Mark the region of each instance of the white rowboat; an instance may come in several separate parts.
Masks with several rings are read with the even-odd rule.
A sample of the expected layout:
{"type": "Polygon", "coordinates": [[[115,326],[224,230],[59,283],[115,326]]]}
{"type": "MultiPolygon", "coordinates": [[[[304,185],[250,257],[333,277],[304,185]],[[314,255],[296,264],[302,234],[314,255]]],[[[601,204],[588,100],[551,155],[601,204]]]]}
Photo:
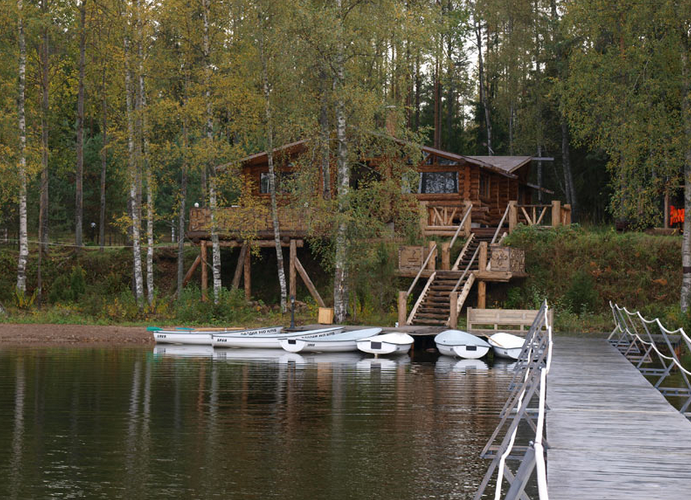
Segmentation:
{"type": "Polygon", "coordinates": [[[447,330],[435,336],[435,341],[437,348],[441,354],[449,356],[455,356],[467,359],[477,359],[486,355],[491,347],[489,343],[478,337],[467,332],[456,330],[447,330]]]}
{"type": "Polygon", "coordinates": [[[289,352],[345,352],[357,350],[357,341],[366,338],[374,336],[381,332],[381,328],[370,328],[361,330],[349,331],[329,336],[308,338],[303,336],[289,339],[281,339],[280,344],[283,349],[289,352]]]}
{"type": "Polygon", "coordinates": [[[525,342],[524,338],[504,332],[499,332],[490,336],[488,342],[492,346],[495,356],[510,359],[517,360],[523,348],[525,342]]]}
{"type": "Polygon", "coordinates": [[[157,327],[148,327],[146,330],[152,332],[155,343],[176,344],[199,345],[212,345],[212,334],[218,334],[244,331],[242,329],[236,329],[211,328],[207,329],[203,328],[199,329],[179,327],[166,329],[157,327]]]}
{"type": "Polygon", "coordinates": [[[358,349],[366,353],[378,355],[381,354],[400,354],[407,353],[410,349],[414,341],[413,337],[405,333],[397,332],[382,334],[367,338],[358,340],[356,344],[358,349]]]}
{"type": "Polygon", "coordinates": [[[278,328],[238,332],[232,332],[220,334],[213,334],[211,343],[214,347],[266,349],[280,349],[282,340],[294,338],[314,338],[329,337],[342,332],[343,327],[332,327],[320,329],[295,332],[282,332],[280,326],[278,328]]]}

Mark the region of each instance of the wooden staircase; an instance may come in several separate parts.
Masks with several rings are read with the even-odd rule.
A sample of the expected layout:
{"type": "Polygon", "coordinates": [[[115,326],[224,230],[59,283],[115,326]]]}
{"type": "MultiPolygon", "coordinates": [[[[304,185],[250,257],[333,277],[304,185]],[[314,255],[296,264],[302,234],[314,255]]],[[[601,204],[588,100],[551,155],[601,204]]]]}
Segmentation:
{"type": "Polygon", "coordinates": [[[470,291],[475,280],[475,276],[473,272],[478,270],[477,250],[481,242],[485,241],[489,243],[494,235],[494,229],[473,230],[471,238],[462,251],[452,269],[447,271],[439,270],[431,275],[408,319],[407,324],[424,325],[447,325],[450,315],[450,294],[455,288],[459,295],[459,305],[463,305],[470,291]]]}

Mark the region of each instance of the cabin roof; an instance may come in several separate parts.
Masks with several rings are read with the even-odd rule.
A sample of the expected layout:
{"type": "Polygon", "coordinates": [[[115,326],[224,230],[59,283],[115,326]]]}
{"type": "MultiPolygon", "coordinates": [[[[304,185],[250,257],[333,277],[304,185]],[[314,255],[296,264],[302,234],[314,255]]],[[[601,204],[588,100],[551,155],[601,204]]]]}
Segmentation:
{"type": "MultiPolygon", "coordinates": [[[[441,150],[426,146],[417,145],[423,152],[457,162],[462,165],[468,163],[493,172],[509,178],[517,178],[513,172],[531,161],[533,157],[527,156],[466,156],[441,150]]],[[[303,139],[274,148],[274,154],[285,152],[290,154],[300,152],[310,139],[303,139]]],[[[260,164],[267,160],[267,151],[262,151],[241,159],[238,163],[251,166],[260,164]]],[[[399,143],[403,144],[408,142],[390,136],[390,139],[399,143]]],[[[227,168],[231,164],[225,164],[217,166],[217,170],[227,168]]]]}
{"type": "Polygon", "coordinates": [[[490,165],[494,168],[506,173],[512,173],[523,166],[530,162],[534,158],[531,156],[469,156],[467,157],[490,165]]]}

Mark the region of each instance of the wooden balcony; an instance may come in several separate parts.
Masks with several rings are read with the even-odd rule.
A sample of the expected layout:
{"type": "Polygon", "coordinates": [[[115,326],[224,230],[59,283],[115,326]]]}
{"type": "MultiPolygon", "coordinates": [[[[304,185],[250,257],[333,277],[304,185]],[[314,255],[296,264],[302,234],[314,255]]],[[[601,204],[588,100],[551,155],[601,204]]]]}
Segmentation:
{"type": "MultiPolygon", "coordinates": [[[[273,238],[273,226],[270,207],[261,205],[250,207],[235,206],[218,208],[216,223],[220,237],[227,239],[247,239],[251,238],[264,239],[273,238]]],[[[282,236],[288,238],[302,238],[306,236],[308,231],[308,222],[305,216],[305,211],[286,207],[280,207],[278,217],[282,236]]],[[[188,237],[196,241],[209,239],[211,234],[211,211],[208,207],[190,209],[188,237]]]]}

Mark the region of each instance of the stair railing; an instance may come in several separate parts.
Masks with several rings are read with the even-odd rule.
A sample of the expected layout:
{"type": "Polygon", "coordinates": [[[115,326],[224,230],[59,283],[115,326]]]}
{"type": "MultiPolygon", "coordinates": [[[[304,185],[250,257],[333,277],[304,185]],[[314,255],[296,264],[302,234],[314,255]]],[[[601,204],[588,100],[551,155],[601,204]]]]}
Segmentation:
{"type": "Polygon", "coordinates": [[[451,268],[452,271],[458,271],[458,267],[465,256],[465,254],[468,250],[468,248],[475,238],[475,234],[471,233],[470,232],[470,236],[466,241],[464,246],[463,244],[463,248],[458,255],[458,257],[451,268]]]}
{"type": "Polygon", "coordinates": [[[453,246],[462,229],[463,229],[466,223],[466,222],[472,211],[472,204],[468,204],[467,209],[454,235],[449,245],[450,250],[453,246]]]}
{"type": "Polygon", "coordinates": [[[509,203],[498,225],[494,235],[490,243],[490,245],[495,243],[500,233],[504,223],[510,211],[511,207],[511,203],[509,203]]]}
{"type": "Polygon", "coordinates": [[[418,299],[413,307],[410,314],[406,320],[406,325],[412,324],[412,321],[423,301],[430,287],[433,282],[436,275],[435,271],[429,278],[427,282],[418,299]]]}
{"type": "Polygon", "coordinates": [[[463,273],[458,280],[451,293],[455,293],[460,285],[469,272],[471,267],[475,261],[479,253],[480,247],[478,246],[475,251],[472,257],[468,263],[463,273]]]}
{"type": "Polygon", "coordinates": [[[432,256],[434,256],[437,250],[437,244],[435,243],[431,248],[429,253],[427,257],[423,263],[414,280],[410,286],[406,293],[406,297],[410,295],[421,275],[424,269],[426,269],[432,256]]]}

